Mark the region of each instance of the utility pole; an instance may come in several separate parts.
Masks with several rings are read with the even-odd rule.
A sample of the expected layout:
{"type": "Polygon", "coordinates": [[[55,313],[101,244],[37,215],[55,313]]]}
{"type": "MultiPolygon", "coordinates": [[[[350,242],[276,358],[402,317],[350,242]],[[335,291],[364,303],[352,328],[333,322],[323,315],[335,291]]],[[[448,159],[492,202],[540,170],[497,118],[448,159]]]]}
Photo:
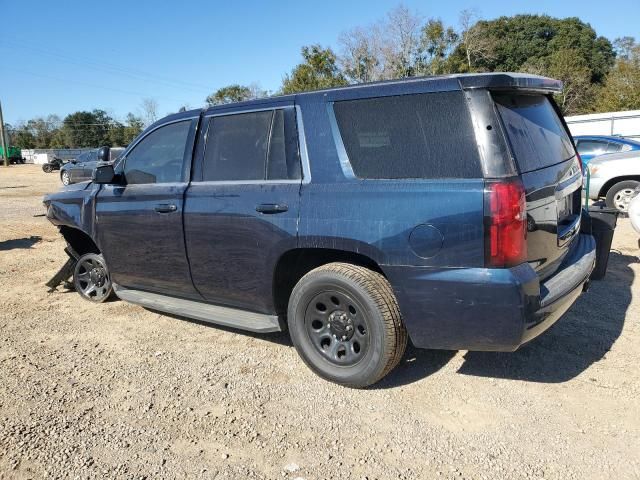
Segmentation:
{"type": "Polygon", "coordinates": [[[2,107],[0,102],[0,134],[3,151],[4,162],[4,166],[9,166],[9,160],[8,143],[6,138],[6,134],[4,122],[2,112],[2,107]]]}

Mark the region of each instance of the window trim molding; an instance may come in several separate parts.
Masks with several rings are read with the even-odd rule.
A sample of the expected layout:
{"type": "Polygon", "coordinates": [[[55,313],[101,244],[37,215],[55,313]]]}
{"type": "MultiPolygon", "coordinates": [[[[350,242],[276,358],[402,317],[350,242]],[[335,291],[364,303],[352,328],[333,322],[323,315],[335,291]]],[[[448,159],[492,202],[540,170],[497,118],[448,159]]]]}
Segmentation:
{"type": "Polygon", "coordinates": [[[335,144],[340,165],[345,178],[352,180],[359,180],[359,178],[355,175],[346,150],[338,125],[334,110],[334,103],[332,100],[331,102],[327,102],[326,107],[333,139],[335,144]]]}
{"type": "MultiPolygon", "coordinates": [[[[130,154],[137,146],[140,142],[159,129],[169,125],[186,121],[193,122],[193,120],[197,120],[200,116],[194,116],[176,119],[157,125],[141,136],[123,152],[118,165],[114,165],[114,169],[121,169],[122,176],[124,177],[125,173],[126,163],[130,154]]],[[[189,179],[183,179],[179,182],[157,182],[153,184],[162,184],[164,185],[172,183],[189,183],[189,179]]],[[[190,164],[193,160],[193,154],[189,160],[190,164]]],[[[184,164],[181,171],[184,173],[184,164]]],[[[191,167],[190,165],[188,170],[190,173],[191,167]]],[[[137,184],[127,184],[128,185],[139,185],[137,184]]],[[[189,129],[190,129],[194,126],[190,125],[189,129]]],[[[188,141],[189,135],[188,133],[187,139],[188,141]]],[[[195,144],[195,136],[193,140],[195,144]]]]}
{"type": "Polygon", "coordinates": [[[302,179],[283,179],[239,180],[192,180],[191,183],[199,185],[250,185],[295,184],[297,185],[310,183],[311,177],[306,139],[299,105],[283,105],[273,106],[249,109],[245,109],[223,112],[212,112],[202,116],[202,122],[206,122],[206,129],[202,140],[204,144],[201,156],[204,163],[210,127],[212,118],[226,116],[267,111],[294,109],[296,114],[295,116],[298,139],[298,148],[300,156],[302,179]]]}

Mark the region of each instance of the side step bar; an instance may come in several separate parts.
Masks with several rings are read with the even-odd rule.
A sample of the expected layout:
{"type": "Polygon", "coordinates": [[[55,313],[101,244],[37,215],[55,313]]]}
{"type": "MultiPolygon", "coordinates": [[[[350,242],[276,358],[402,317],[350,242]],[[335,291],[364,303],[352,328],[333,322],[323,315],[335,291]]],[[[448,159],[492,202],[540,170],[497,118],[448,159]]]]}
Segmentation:
{"type": "Polygon", "coordinates": [[[114,290],[117,296],[122,300],[156,310],[221,325],[259,333],[283,331],[277,316],[257,313],[226,307],[208,304],[191,300],[182,299],[143,291],[127,289],[114,284],[114,290]]]}

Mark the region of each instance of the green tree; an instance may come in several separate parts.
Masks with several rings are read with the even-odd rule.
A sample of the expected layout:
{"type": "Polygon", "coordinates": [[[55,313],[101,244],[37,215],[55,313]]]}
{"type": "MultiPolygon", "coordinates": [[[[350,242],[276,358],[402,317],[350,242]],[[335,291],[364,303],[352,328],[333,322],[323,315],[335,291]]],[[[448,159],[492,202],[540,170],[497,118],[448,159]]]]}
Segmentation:
{"type": "Polygon", "coordinates": [[[466,64],[469,71],[520,71],[525,64],[530,64],[544,59],[561,50],[572,50],[584,60],[590,71],[590,79],[592,83],[600,83],[614,62],[615,56],[611,42],[603,37],[599,37],[591,26],[576,18],[557,19],[544,15],[517,15],[510,17],[501,17],[491,21],[481,20],[472,25],[468,22],[461,36],[462,41],[452,56],[457,57],[458,63],[466,64]]]}
{"type": "Polygon", "coordinates": [[[251,99],[253,93],[250,87],[244,86],[238,84],[234,84],[220,88],[206,98],[207,105],[217,105],[243,101],[251,99]]]}
{"type": "Polygon", "coordinates": [[[65,145],[69,147],[88,147],[111,146],[113,142],[109,135],[110,129],[114,122],[112,118],[104,111],[99,109],[95,109],[92,111],[81,111],[73,113],[65,117],[61,128],[63,132],[65,145]]]}
{"type": "Polygon", "coordinates": [[[446,27],[440,19],[429,19],[422,29],[420,40],[420,47],[419,72],[433,75],[446,73],[450,73],[450,67],[447,61],[448,57],[457,44],[459,39],[458,35],[452,27],[446,27]]]}
{"type": "Polygon", "coordinates": [[[304,62],[294,67],[290,75],[286,75],[283,80],[282,91],[285,94],[294,93],[340,86],[347,84],[346,78],[337,66],[337,61],[336,56],[330,48],[323,49],[320,45],[304,46],[301,51],[304,62]]]}
{"type": "Polygon", "coordinates": [[[621,55],[613,69],[607,75],[603,86],[599,91],[596,103],[597,110],[602,112],[632,110],[640,109],[640,44],[636,43],[635,39],[627,37],[625,42],[626,51],[621,55]]]}
{"type": "Polygon", "coordinates": [[[124,146],[130,143],[141,133],[144,128],[144,122],[141,118],[136,116],[132,113],[129,113],[126,118],[123,135],[123,141],[122,145],[124,146]]]}
{"type": "Polygon", "coordinates": [[[25,149],[31,149],[36,147],[36,139],[32,132],[31,133],[24,124],[17,125],[16,127],[12,128],[7,124],[7,130],[9,133],[9,144],[14,145],[20,148],[25,149]]]}
{"type": "Polygon", "coordinates": [[[563,91],[555,96],[556,101],[564,114],[569,115],[584,113],[593,111],[593,101],[596,88],[591,81],[591,71],[585,60],[575,49],[561,49],[546,57],[531,59],[522,66],[521,71],[528,73],[543,75],[558,79],[563,82],[563,91]]]}

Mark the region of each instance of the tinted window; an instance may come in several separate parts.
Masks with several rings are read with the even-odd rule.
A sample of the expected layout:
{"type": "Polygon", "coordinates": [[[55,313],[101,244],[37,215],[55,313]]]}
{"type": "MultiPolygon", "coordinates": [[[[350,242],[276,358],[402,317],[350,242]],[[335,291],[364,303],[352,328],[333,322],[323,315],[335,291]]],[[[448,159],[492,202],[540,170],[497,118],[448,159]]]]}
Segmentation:
{"type": "Polygon", "coordinates": [[[541,95],[492,94],[496,103],[506,131],[512,151],[521,172],[526,172],[546,167],[570,159],[575,155],[572,143],[556,111],[548,98],[541,95]]]}
{"type": "Polygon", "coordinates": [[[609,142],[607,148],[607,153],[613,153],[622,151],[623,147],[623,144],[618,143],[614,142],[609,142]]]}
{"type": "Polygon", "coordinates": [[[80,154],[75,160],[80,163],[80,162],[84,162],[88,161],[90,152],[87,152],[80,154]]]}
{"type": "Polygon", "coordinates": [[[344,145],[354,172],[359,178],[470,178],[482,176],[474,133],[467,107],[461,91],[440,93],[409,95],[336,102],[334,110],[344,145]]]}
{"type": "Polygon", "coordinates": [[[203,179],[207,181],[240,180],[257,180],[264,179],[270,127],[273,113],[272,111],[259,112],[213,117],[210,121],[204,160],[203,179]]]}
{"type": "Polygon", "coordinates": [[[584,155],[601,154],[605,152],[607,148],[608,142],[603,141],[591,140],[579,140],[577,147],[579,154],[584,155]]]}
{"type": "Polygon", "coordinates": [[[191,121],[183,121],[160,127],[142,139],[127,156],[125,161],[124,172],[127,183],[133,184],[154,183],[169,183],[182,181],[182,174],[186,147],[190,129],[191,121]]]}
{"type": "Polygon", "coordinates": [[[300,179],[300,172],[295,131],[289,131],[296,127],[285,121],[286,116],[293,113],[280,110],[275,110],[214,117],[209,122],[203,169],[203,181],[233,181],[275,179],[300,179]]]}

